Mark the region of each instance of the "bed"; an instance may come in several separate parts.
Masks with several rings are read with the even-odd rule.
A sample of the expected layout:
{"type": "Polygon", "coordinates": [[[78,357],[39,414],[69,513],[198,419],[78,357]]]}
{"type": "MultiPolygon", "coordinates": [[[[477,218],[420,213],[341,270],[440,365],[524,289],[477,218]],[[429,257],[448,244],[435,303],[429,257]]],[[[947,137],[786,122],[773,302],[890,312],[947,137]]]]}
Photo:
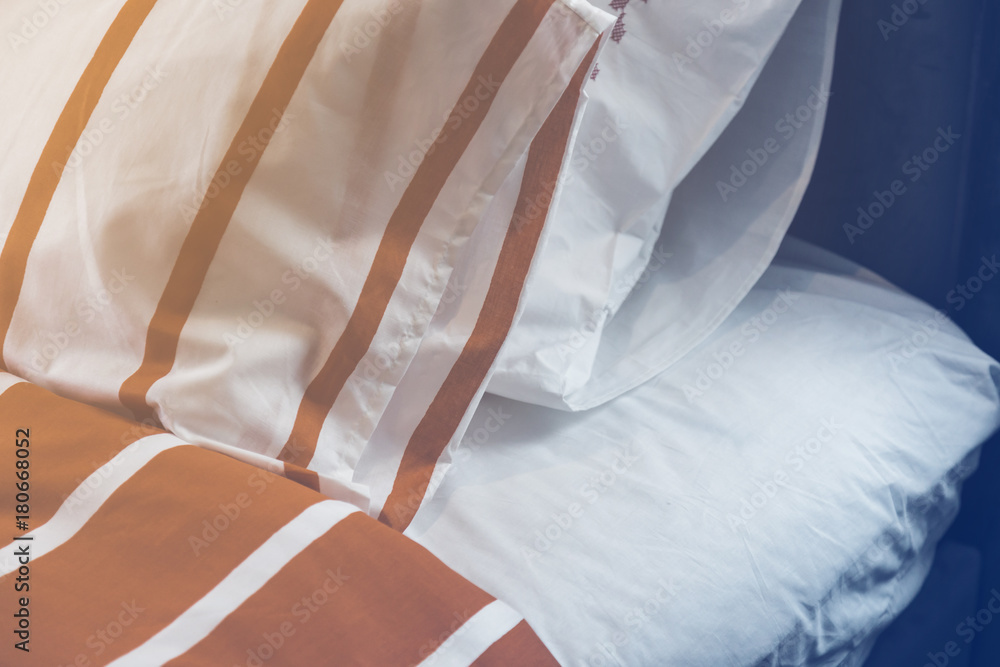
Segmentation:
{"type": "Polygon", "coordinates": [[[846,0],[669,2],[504,0],[479,7],[451,0],[304,0],[283,4],[102,0],[90,6],[17,0],[0,11],[11,54],[0,61],[0,88],[19,101],[3,111],[0,172],[0,424],[11,439],[0,511],[12,533],[0,552],[8,628],[2,665],[657,665],[710,666],[992,665],[1000,601],[995,566],[1000,525],[990,509],[1000,397],[996,310],[995,133],[987,87],[998,71],[986,45],[998,13],[985,3],[863,3],[846,0]],[[948,61],[950,70],[913,76],[948,61]]]}

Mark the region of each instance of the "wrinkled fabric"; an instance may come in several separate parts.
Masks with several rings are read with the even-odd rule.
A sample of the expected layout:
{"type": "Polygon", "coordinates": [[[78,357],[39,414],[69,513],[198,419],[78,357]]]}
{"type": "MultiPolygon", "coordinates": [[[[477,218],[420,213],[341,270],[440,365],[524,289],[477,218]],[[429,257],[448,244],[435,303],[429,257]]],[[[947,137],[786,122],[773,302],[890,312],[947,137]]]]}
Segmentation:
{"type": "Polygon", "coordinates": [[[745,300],[706,342],[652,381],[596,409],[580,413],[567,413],[491,396],[484,400],[434,499],[422,509],[406,533],[466,577],[509,602],[527,618],[562,665],[835,666],[853,655],[910,602],[926,575],[934,545],[958,511],[961,482],[975,470],[979,446],[1000,424],[1000,365],[976,348],[948,318],[847,261],[790,238],[779,258],[745,300]]]}
{"type": "MultiPolygon", "coordinates": [[[[358,460],[428,330],[455,267],[493,197],[613,20],[582,0],[506,0],[476,7],[451,0],[372,0],[224,3],[102,0],[65,5],[0,60],[0,155],[0,319],[1,367],[63,395],[163,425],[187,441],[232,446],[298,466],[314,486],[343,500],[365,491],[353,478],[358,460]]],[[[0,9],[0,35],[18,34],[40,9],[35,0],[15,0],[0,9]]],[[[447,340],[447,352],[462,351],[468,332],[447,340]]]]}
{"type": "MultiPolygon", "coordinates": [[[[800,4],[798,0],[715,0],[695,3],[675,0],[623,1],[609,4],[620,15],[587,89],[588,104],[569,164],[559,180],[562,187],[535,271],[526,288],[524,311],[508,342],[489,387],[490,392],[563,409],[586,409],[621,392],[592,397],[591,379],[603,389],[611,383],[599,381],[601,336],[648,266],[670,265],[677,277],[705,291],[706,276],[697,273],[697,259],[675,255],[665,259],[656,246],[661,227],[684,228],[718,250],[708,237],[720,234],[702,217],[663,220],[676,187],[720,137],[749,98],[780,40],[793,43],[778,60],[805,57],[804,62],[785,62],[787,82],[775,77],[758,96],[770,134],[777,119],[801,104],[808,87],[823,80],[821,59],[832,59],[832,33],[814,27],[816,11],[823,15],[829,4],[810,0],[793,28],[785,30],[800,4]]],[[[680,335],[661,336],[658,344],[678,357],[710,331],[703,319],[718,323],[768,263],[777,245],[759,245],[754,238],[765,224],[778,239],[788,223],[781,215],[758,220],[755,230],[747,219],[725,225],[731,234],[748,236],[718,260],[738,266],[731,275],[710,277],[716,288],[701,301],[695,293],[680,306],[668,301],[661,309],[662,321],[679,322],[680,335]]],[[[792,149],[780,176],[808,180],[810,159],[792,149]]],[[[761,127],[743,122],[741,140],[750,140],[761,127]]],[[[814,155],[818,131],[808,130],[805,142],[814,155]]],[[[703,189],[708,197],[716,179],[729,176],[718,172],[703,189]]],[[[628,369],[631,387],[644,380],[628,369]]],[[[736,157],[742,162],[748,145],[739,145],[736,157]]],[[[836,14],[823,20],[836,24],[836,14]]]]}

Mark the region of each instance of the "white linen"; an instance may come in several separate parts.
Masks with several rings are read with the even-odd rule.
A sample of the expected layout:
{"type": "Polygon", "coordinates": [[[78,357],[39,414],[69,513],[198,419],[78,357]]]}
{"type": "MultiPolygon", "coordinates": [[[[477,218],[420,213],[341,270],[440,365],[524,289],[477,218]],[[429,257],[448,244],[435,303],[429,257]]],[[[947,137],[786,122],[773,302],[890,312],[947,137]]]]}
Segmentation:
{"type": "Polygon", "coordinates": [[[568,397],[565,405],[575,410],[591,408],[642,383],[677,361],[708,336],[741,302],[769,265],[797,211],[811,179],[824,128],[841,0],[810,0],[803,4],[739,117],[676,192],[659,242],[658,257],[642,276],[653,288],[635,291],[607,326],[588,383],[568,397]],[[730,187],[734,166],[747,174],[746,182],[736,193],[723,187],[730,187]],[[754,173],[761,151],[770,153],[765,164],[754,173]],[[815,44],[825,44],[826,50],[822,57],[815,44]]]}
{"type": "Polygon", "coordinates": [[[851,656],[915,596],[930,563],[924,556],[957,512],[961,482],[975,469],[979,446],[1000,423],[1000,365],[981,352],[943,315],[848,262],[790,238],[778,260],[729,319],[705,342],[656,379],[593,411],[571,414],[491,396],[484,400],[435,497],[421,509],[407,533],[460,573],[522,613],[562,664],[652,666],[837,665],[851,656]]]}
{"type": "Polygon", "coordinates": [[[526,287],[524,313],[507,343],[488,391],[514,398],[571,410],[590,408],[649,378],[616,356],[618,377],[606,378],[608,362],[601,342],[634,285],[647,279],[644,269],[670,268],[670,282],[694,297],[662,299],[651,330],[670,322],[672,329],[657,339],[656,346],[675,360],[710,332],[742,297],[770,261],[810,175],[822,124],[822,109],[792,136],[778,133],[773,125],[830,79],[839,2],[715,0],[697,3],[656,0],[645,4],[637,1],[611,3],[623,16],[599,61],[597,77],[587,88],[589,102],[537,266],[526,287]],[[729,165],[747,160],[746,152],[773,136],[781,145],[781,153],[754,177],[754,185],[728,203],[694,214],[665,216],[675,188],[719,139],[687,189],[718,200],[715,181],[729,177],[729,165]],[[733,269],[707,276],[700,270],[708,253],[721,253],[720,263],[733,269]],[[662,226],[686,238],[677,247],[655,248],[662,226]],[[769,207],[789,214],[762,217],[733,210],[769,207]]]}

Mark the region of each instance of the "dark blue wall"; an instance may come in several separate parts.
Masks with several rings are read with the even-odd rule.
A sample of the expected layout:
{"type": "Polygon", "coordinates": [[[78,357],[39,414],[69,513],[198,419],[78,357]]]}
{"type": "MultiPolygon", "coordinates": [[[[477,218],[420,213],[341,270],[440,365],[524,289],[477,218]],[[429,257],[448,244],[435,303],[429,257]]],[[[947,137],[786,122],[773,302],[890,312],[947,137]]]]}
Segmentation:
{"type": "MultiPolygon", "coordinates": [[[[958,322],[982,348],[1000,359],[1000,275],[972,294],[983,258],[1000,257],[1000,0],[845,0],[827,126],[815,176],[791,232],[863,264],[946,312],[958,322]],[[950,129],[962,137],[924,171],[912,159],[933,147],[939,129],[950,129]],[[901,195],[888,196],[894,181],[899,181],[901,195]],[[860,218],[858,208],[867,209],[872,218],[860,218]]],[[[1000,438],[985,446],[981,469],[965,488],[962,513],[941,549],[935,571],[920,597],[874,651],[870,667],[921,666],[942,660],[941,649],[967,615],[985,607],[992,590],[1000,590],[1000,438]]],[[[961,655],[948,658],[949,664],[1000,667],[1000,616],[966,645],[960,637],[961,655]]]]}

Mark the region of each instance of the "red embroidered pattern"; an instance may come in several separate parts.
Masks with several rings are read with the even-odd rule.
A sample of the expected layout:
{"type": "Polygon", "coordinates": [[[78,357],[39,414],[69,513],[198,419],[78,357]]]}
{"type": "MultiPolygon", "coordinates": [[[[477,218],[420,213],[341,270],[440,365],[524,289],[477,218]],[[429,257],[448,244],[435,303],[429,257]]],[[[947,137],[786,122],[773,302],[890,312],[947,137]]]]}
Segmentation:
{"type": "MultiPolygon", "coordinates": [[[[618,13],[618,18],[612,29],[611,36],[611,40],[616,43],[620,43],[627,33],[625,22],[625,18],[626,14],[625,10],[631,0],[611,0],[610,6],[614,11],[618,13]]],[[[595,65],[594,70],[591,75],[591,79],[595,81],[600,72],[599,67],[595,65]]],[[[642,0],[643,3],[648,3],[648,0],[642,0]]]]}
{"type": "MultiPolygon", "coordinates": [[[[611,39],[617,43],[621,42],[627,32],[625,24],[625,9],[631,0],[613,0],[609,3],[612,9],[618,12],[619,16],[612,30],[611,39]]],[[[647,3],[649,0],[642,0],[643,3],[647,3]]]]}

